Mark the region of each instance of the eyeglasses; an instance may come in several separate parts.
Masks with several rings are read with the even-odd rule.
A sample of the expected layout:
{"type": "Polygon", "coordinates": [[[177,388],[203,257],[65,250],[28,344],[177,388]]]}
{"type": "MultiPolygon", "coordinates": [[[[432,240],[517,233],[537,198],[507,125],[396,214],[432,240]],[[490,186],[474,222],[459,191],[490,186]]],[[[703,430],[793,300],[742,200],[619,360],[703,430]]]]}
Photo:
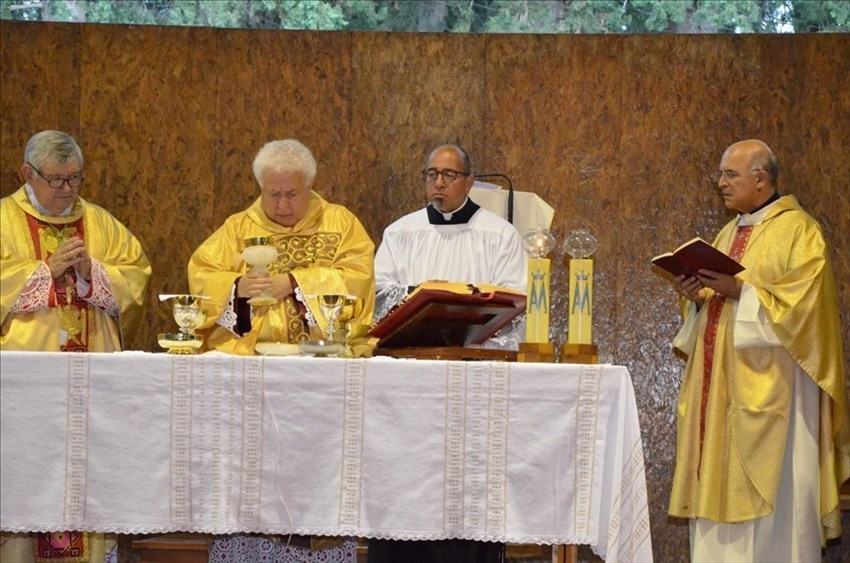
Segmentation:
{"type": "Polygon", "coordinates": [[[467,177],[471,174],[469,173],[449,169],[439,170],[432,168],[425,170],[422,174],[427,184],[435,184],[439,176],[441,176],[446,184],[451,183],[460,176],[467,177]]]}
{"type": "Polygon", "coordinates": [[[68,177],[56,176],[47,177],[42,173],[33,165],[31,163],[27,163],[32,167],[35,172],[47,182],[50,187],[57,190],[63,188],[66,182],[71,188],[77,188],[84,182],[84,176],[80,174],[68,177]]]}
{"type": "MultiPolygon", "coordinates": [[[[715,180],[719,182],[724,177],[727,181],[732,181],[736,179],[741,176],[741,173],[730,169],[715,172],[715,180]]],[[[764,170],[761,168],[754,168],[749,172],[754,173],[764,170]]]]}

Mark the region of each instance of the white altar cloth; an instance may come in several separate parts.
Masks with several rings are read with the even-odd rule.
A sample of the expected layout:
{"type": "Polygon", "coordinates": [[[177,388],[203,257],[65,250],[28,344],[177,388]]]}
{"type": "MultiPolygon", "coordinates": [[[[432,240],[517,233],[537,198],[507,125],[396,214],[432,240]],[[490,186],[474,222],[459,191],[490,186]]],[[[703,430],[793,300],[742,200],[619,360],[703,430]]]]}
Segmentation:
{"type": "Polygon", "coordinates": [[[89,354],[2,352],[0,361],[0,528],[4,531],[57,531],[70,529],[122,533],[196,532],[213,533],[253,532],[335,535],[405,539],[467,539],[540,544],[589,544],[597,554],[611,561],[652,561],[642,445],[631,379],[625,367],[491,362],[452,362],[378,358],[355,360],[290,357],[182,356],[143,353],[89,354]]]}

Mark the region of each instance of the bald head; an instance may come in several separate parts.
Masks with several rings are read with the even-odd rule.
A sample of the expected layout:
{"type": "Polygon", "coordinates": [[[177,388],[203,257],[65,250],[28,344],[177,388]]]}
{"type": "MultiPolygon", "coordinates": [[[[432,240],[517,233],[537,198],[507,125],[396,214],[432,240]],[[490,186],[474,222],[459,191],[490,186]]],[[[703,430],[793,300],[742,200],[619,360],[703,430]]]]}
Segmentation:
{"type": "Polygon", "coordinates": [[[724,158],[728,155],[735,155],[747,162],[751,168],[764,170],[767,174],[771,186],[775,187],[778,182],[779,167],[778,162],[774,154],[767,144],[760,140],[756,139],[748,139],[734,143],[728,147],[724,153],[724,158]]]}
{"type": "Polygon", "coordinates": [[[771,198],[775,192],[776,180],[778,173],[778,166],[776,158],[768,146],[760,140],[751,139],[734,143],[727,148],[722,157],[718,172],[718,185],[726,208],[743,213],[749,213],[759,208],[771,198]]]}

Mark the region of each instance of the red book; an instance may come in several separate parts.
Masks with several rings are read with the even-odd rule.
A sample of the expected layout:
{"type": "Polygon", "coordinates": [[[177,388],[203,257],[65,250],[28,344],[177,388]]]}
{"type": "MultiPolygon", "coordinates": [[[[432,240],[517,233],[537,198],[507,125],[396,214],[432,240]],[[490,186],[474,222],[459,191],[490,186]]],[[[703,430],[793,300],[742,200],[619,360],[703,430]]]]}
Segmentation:
{"type": "Polygon", "coordinates": [[[383,348],[426,347],[463,347],[473,344],[481,344],[526,310],[526,294],[493,285],[438,282],[425,282],[419,286],[401,303],[368,332],[368,336],[379,338],[378,347],[383,348]]]}
{"type": "Polygon", "coordinates": [[[741,264],[719,250],[715,248],[699,237],[696,237],[680,246],[670,253],[666,253],[653,257],[650,263],[676,277],[680,275],[695,276],[700,269],[704,269],[730,275],[735,275],[745,269],[741,264]]]}

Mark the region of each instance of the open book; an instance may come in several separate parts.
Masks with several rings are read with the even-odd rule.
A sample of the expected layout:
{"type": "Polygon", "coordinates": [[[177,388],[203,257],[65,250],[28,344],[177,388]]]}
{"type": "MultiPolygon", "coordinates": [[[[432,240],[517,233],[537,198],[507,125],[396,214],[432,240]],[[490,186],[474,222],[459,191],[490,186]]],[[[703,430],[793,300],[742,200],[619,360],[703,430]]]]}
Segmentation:
{"type": "Polygon", "coordinates": [[[745,269],[741,264],[697,236],[677,248],[671,253],[665,253],[652,258],[651,263],[676,277],[680,275],[695,276],[700,268],[730,275],[735,275],[745,269]]]}
{"type": "Polygon", "coordinates": [[[495,285],[442,282],[423,282],[402,302],[369,331],[368,336],[379,338],[378,347],[383,348],[428,347],[463,347],[473,344],[481,344],[526,310],[526,297],[523,293],[495,285]]]}

